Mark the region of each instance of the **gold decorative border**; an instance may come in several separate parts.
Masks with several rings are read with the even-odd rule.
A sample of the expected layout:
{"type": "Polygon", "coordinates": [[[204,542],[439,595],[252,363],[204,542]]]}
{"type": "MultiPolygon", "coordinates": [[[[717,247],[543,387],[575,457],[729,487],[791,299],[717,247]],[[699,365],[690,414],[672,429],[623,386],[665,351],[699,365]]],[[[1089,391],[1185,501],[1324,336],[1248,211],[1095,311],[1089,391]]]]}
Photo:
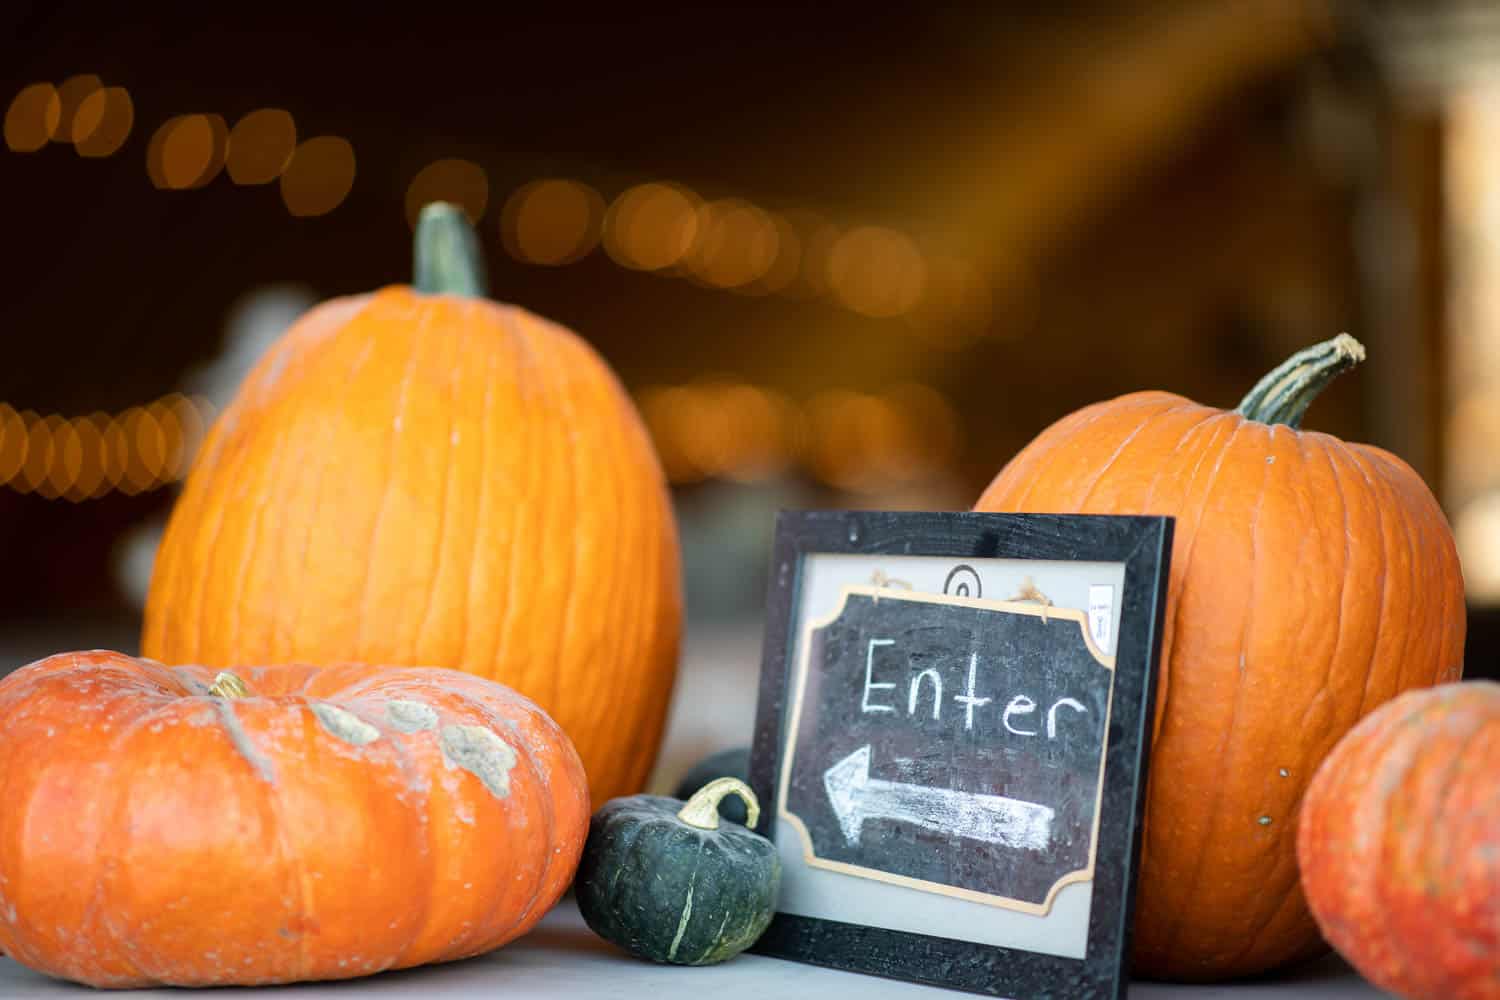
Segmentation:
{"type": "Polygon", "coordinates": [[[798,672],[793,693],[793,707],[787,732],[777,796],[777,813],[800,837],[804,862],[813,867],[1043,917],[1050,912],[1058,893],[1067,885],[1092,880],[1095,868],[1109,728],[1115,689],[1113,674],[1116,657],[1103,653],[1088,630],[1086,611],[1030,602],[1000,601],[904,591],[898,594],[876,585],[845,585],[836,608],[829,616],[807,623],[799,639],[798,672]],[[1100,752],[1099,774],[1087,867],[1060,875],[1042,903],[1038,904],[818,857],[805,823],[786,806],[809,669],[812,632],[840,619],[852,594],[868,596],[874,601],[889,600],[953,605],[1076,622],[1088,650],[1111,674],[1100,752]]]}

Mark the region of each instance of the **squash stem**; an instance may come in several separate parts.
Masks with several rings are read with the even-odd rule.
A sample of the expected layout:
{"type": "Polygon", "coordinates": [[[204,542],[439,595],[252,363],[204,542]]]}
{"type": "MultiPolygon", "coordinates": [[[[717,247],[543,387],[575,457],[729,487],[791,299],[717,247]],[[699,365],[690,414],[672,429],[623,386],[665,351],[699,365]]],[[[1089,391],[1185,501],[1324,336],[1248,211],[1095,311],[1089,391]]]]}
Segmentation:
{"type": "Polygon", "coordinates": [[[470,297],[483,297],[487,295],[487,282],[485,266],[477,237],[462,208],[447,202],[433,202],[423,207],[417,223],[414,248],[414,286],[417,291],[428,294],[448,294],[470,297]]]}
{"type": "Polygon", "coordinates": [[[208,693],[213,696],[229,699],[244,698],[250,696],[251,692],[245,681],[232,672],[226,670],[218,673],[209,688],[208,693]]]}
{"type": "Polygon", "coordinates": [[[1293,428],[1298,428],[1307,409],[1320,392],[1340,374],[1365,359],[1366,351],[1359,341],[1347,334],[1340,334],[1331,339],[1300,351],[1261,379],[1243,399],[1235,412],[1248,419],[1269,424],[1284,424],[1293,428]]]}
{"type": "Polygon", "coordinates": [[[760,807],[754,792],[742,781],[733,777],[721,777],[711,781],[696,792],[677,814],[679,819],[690,825],[701,829],[714,830],[719,828],[720,818],[718,807],[721,800],[731,794],[737,795],[745,804],[747,810],[746,827],[753,828],[758,824],[760,807]]]}

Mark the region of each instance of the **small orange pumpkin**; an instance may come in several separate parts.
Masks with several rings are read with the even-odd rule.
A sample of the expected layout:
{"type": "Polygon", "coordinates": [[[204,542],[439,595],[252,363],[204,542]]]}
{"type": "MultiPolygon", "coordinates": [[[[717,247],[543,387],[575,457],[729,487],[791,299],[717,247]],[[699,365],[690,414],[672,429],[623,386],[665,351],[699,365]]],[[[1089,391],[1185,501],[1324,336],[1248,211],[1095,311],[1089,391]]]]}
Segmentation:
{"type": "Polygon", "coordinates": [[[328,302],[299,320],[264,357],[210,431],[165,531],[150,586],[141,652],[163,662],[231,667],[245,664],[361,662],[454,668],[499,681],[535,700],[568,732],[584,762],[596,802],[641,790],[657,754],[676,671],[682,617],[681,572],[675,523],[660,463],[633,404],[604,361],[574,333],[523,310],[487,301],[476,240],[461,210],[440,203],[424,209],[416,239],[416,284],[328,302]]]}
{"type": "Polygon", "coordinates": [[[217,675],[204,667],[172,667],[109,652],[58,654],[0,680],[0,951],[44,973],[97,986],[264,984],[347,977],[470,956],[496,948],[530,929],[566,890],[579,860],[590,813],[583,768],[563,731],[534,704],[498,684],[453,671],[358,666],[265,668],[217,675]]]}
{"type": "Polygon", "coordinates": [[[1212,408],[1166,392],[1139,392],[1083,408],[1048,428],[1005,467],[975,505],[982,511],[1173,515],[1176,519],[1162,647],[1133,946],[1134,970],[1145,977],[1207,981],[1259,972],[1321,949],[1319,935],[1299,889],[1295,850],[1295,816],[1304,790],[1320,760],[1359,718],[1405,689],[1456,679],[1461,674],[1466,622],[1463,583],[1451,531],[1434,497],[1411,467],[1384,450],[1298,429],[1305,410],[1327,382],[1365,356],[1357,340],[1343,335],[1296,354],[1259,383],[1234,412],[1212,408]]]}
{"type": "Polygon", "coordinates": [[[1379,708],[1350,731],[1320,766],[1303,801],[1298,836],[1299,863],[1308,902],[1325,936],[1364,976],[1383,989],[1413,1000],[1500,1000],[1500,683],[1470,682],[1408,692],[1379,708]]]}

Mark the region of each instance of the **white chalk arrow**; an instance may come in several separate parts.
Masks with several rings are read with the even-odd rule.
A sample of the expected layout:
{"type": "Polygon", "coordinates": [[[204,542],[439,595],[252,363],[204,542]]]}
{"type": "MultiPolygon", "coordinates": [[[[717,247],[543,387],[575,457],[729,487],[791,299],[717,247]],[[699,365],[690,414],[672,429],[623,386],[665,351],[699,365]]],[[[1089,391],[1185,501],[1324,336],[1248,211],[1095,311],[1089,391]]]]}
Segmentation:
{"type": "Polygon", "coordinates": [[[1054,810],[1049,807],[1012,798],[870,779],[871,747],[866,744],[826,770],[823,783],[848,844],[858,844],[864,820],[882,818],[915,824],[940,832],[1014,848],[1043,849],[1049,843],[1054,810]]]}

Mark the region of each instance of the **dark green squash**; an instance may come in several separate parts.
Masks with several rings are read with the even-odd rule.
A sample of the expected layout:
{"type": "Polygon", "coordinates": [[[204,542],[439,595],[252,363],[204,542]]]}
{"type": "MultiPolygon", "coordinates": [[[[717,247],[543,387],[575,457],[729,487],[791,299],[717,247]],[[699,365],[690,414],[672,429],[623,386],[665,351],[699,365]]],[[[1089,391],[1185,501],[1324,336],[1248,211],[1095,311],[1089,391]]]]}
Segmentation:
{"type": "MultiPolygon", "coordinates": [[[[734,777],[748,784],[750,748],[746,745],[718,751],[706,757],[693,766],[679,781],[673,792],[674,797],[685,801],[709,782],[718,777],[734,777]]],[[[720,817],[745,826],[747,820],[745,800],[738,796],[724,796],[718,806],[720,817]]]]}
{"type": "Polygon", "coordinates": [[[759,820],[759,806],[751,789],[736,778],[724,777],[705,784],[687,803],[663,796],[639,795],[609,800],[593,817],[575,883],[575,894],[585,921],[595,933],[637,957],[651,961],[684,965],[706,965],[724,961],[753,944],[765,930],[774,912],[782,869],[774,844],[743,826],[719,821],[718,804],[729,793],[744,799],[751,827],[759,820]]]}

